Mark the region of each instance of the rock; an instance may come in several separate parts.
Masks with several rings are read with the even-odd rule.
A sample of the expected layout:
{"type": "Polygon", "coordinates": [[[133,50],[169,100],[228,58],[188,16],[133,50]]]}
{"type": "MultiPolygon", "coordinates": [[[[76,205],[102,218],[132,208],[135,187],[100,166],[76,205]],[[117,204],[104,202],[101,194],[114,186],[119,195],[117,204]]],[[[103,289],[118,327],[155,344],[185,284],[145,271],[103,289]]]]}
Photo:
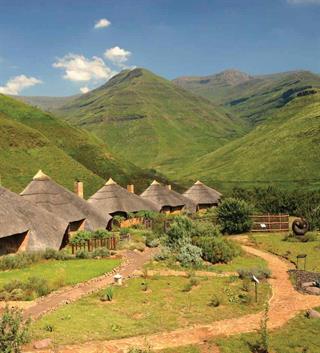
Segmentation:
{"type": "Polygon", "coordinates": [[[311,287],[315,286],[314,285],[314,282],[305,282],[303,283],[302,284],[302,288],[311,287]]]}
{"type": "Polygon", "coordinates": [[[306,287],[305,290],[307,293],[314,295],[320,295],[320,288],[316,287],[306,287]]]}
{"type": "Polygon", "coordinates": [[[318,311],[311,309],[307,311],[307,317],[310,318],[316,318],[320,319],[320,313],[318,311]]]}
{"type": "Polygon", "coordinates": [[[38,341],[34,342],[33,347],[36,349],[42,349],[47,348],[51,345],[52,341],[51,339],[45,339],[38,341]]]}

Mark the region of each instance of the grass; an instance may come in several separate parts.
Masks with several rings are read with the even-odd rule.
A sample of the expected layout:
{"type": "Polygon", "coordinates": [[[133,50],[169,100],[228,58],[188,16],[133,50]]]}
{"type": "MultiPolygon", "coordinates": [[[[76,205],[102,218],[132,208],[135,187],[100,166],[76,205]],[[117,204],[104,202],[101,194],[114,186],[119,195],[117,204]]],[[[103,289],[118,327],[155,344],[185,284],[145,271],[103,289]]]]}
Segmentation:
{"type": "MultiPolygon", "coordinates": [[[[275,353],[314,353],[319,352],[320,340],[319,336],[320,324],[320,320],[307,318],[302,314],[291,320],[283,327],[275,331],[271,331],[269,335],[270,343],[270,352],[275,353]]],[[[237,335],[232,337],[209,340],[208,345],[218,345],[221,353],[251,353],[248,343],[254,343],[259,337],[254,333],[247,334],[237,335]]],[[[178,347],[173,349],[166,349],[161,351],[161,353],[202,353],[201,345],[193,345],[191,346],[178,347]]]]}
{"type": "MultiPolygon", "coordinates": [[[[276,353],[314,353],[319,352],[320,340],[319,336],[320,324],[320,320],[307,318],[302,314],[289,321],[287,325],[270,333],[270,344],[271,352],[276,353]]],[[[221,352],[222,353],[251,353],[247,342],[254,342],[258,337],[254,334],[244,334],[244,335],[223,339],[216,340],[221,352]]]]}
{"type": "Polygon", "coordinates": [[[54,342],[64,344],[94,340],[112,339],[153,333],[196,324],[204,324],[223,319],[236,317],[261,310],[264,303],[270,295],[269,285],[264,282],[261,287],[260,303],[243,304],[238,302],[238,296],[242,291],[242,281],[238,279],[222,278],[209,279],[205,278],[199,278],[199,284],[188,292],[183,291],[190,279],[177,277],[154,277],[146,280],[142,278],[131,279],[122,287],[114,287],[113,302],[105,302],[99,301],[104,292],[97,293],[82,299],[45,316],[33,324],[32,328],[34,340],[46,337],[52,338],[54,342]],[[214,294],[221,299],[221,305],[216,308],[209,306],[211,299],[214,294]],[[47,325],[55,328],[51,333],[46,331],[47,325]]]}
{"type": "Polygon", "coordinates": [[[179,88],[169,81],[154,74],[147,70],[138,68],[130,71],[126,70],[114,77],[106,84],[84,96],[79,97],[67,103],[59,112],[65,116],[67,120],[94,133],[107,143],[112,152],[123,157],[144,168],[154,168],[167,175],[174,177],[178,169],[186,166],[192,161],[198,157],[221,146],[226,142],[242,134],[242,120],[226,115],[224,110],[216,106],[209,101],[179,88]]]}
{"type": "Polygon", "coordinates": [[[320,98],[320,90],[317,95],[296,98],[277,110],[269,113],[268,119],[258,125],[244,136],[228,143],[212,152],[198,159],[186,169],[182,169],[178,176],[187,179],[196,177],[211,185],[215,185],[218,189],[227,190],[235,186],[249,188],[261,186],[265,187],[273,185],[288,189],[301,188],[316,189],[320,185],[317,171],[320,161],[320,156],[317,152],[317,146],[319,142],[320,128],[319,120],[320,98]],[[302,160],[300,156],[305,156],[302,160]]]}
{"type": "MultiPolygon", "coordinates": [[[[320,272],[319,252],[320,250],[320,236],[316,239],[318,240],[304,243],[302,242],[294,242],[284,241],[284,234],[271,234],[258,234],[252,237],[257,246],[262,249],[266,250],[281,256],[287,257],[292,262],[296,263],[296,256],[299,254],[307,254],[307,259],[306,270],[311,271],[320,272]]],[[[301,264],[302,267],[302,261],[301,264]]]]}
{"type": "Polygon", "coordinates": [[[73,285],[101,275],[112,270],[112,269],[120,264],[120,260],[112,259],[98,259],[100,260],[92,259],[76,259],[74,260],[68,260],[64,261],[60,260],[50,260],[41,262],[27,267],[28,268],[0,272],[0,287],[13,280],[17,280],[26,281],[28,278],[33,277],[42,278],[47,280],[51,283],[56,283],[60,281],[62,285],[73,285]]]}
{"type": "MultiPolygon", "coordinates": [[[[217,272],[235,272],[240,269],[246,269],[259,268],[266,269],[267,265],[266,261],[259,257],[249,254],[245,253],[240,256],[235,257],[232,261],[226,264],[203,265],[199,270],[217,272]]],[[[175,261],[160,261],[159,262],[155,261],[148,263],[145,267],[151,270],[171,269],[185,271],[186,269],[179,265],[177,265],[175,261]]]]}
{"type": "Polygon", "coordinates": [[[57,117],[9,97],[0,94],[0,172],[3,185],[19,193],[30,181],[36,172],[41,169],[59,183],[73,191],[74,179],[81,179],[86,183],[85,192],[86,196],[92,195],[103,183],[109,176],[114,176],[117,181],[122,184],[135,183],[138,191],[142,191],[155,176],[153,171],[144,171],[123,159],[114,156],[106,145],[98,138],[87,131],[74,127],[57,117]]]}

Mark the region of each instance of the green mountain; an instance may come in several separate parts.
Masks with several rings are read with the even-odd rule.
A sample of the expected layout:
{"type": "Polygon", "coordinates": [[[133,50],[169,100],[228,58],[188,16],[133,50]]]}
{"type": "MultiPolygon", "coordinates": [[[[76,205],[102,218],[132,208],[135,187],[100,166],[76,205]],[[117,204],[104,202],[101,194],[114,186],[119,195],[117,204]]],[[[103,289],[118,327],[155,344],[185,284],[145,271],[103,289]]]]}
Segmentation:
{"type": "Polygon", "coordinates": [[[152,168],[160,171],[171,177],[176,177],[176,173],[181,169],[187,168],[195,160],[199,157],[220,147],[226,143],[243,134],[246,125],[239,119],[235,118],[208,100],[192,94],[169,81],[154,74],[141,68],[132,70],[126,70],[114,77],[104,85],[69,102],[57,111],[62,116],[69,122],[93,132],[107,144],[110,151],[117,154],[143,168],[152,168]]]}
{"type": "Polygon", "coordinates": [[[320,87],[320,76],[316,74],[306,71],[295,71],[276,74],[257,76],[253,76],[234,70],[228,70],[218,74],[204,77],[183,77],[172,81],[177,85],[207,98],[212,100],[216,104],[221,105],[231,113],[242,118],[252,126],[257,125],[277,112],[278,109],[284,106],[298,95],[302,94],[307,91],[320,87]]]}
{"type": "Polygon", "coordinates": [[[111,176],[121,184],[132,183],[136,184],[138,190],[142,190],[155,176],[153,172],[144,171],[130,163],[119,158],[115,158],[109,151],[106,145],[95,136],[88,132],[72,126],[61,120],[36,108],[4,95],[0,95],[0,173],[3,185],[8,187],[18,192],[27,184],[38,169],[42,169],[60,183],[73,190],[73,183],[76,178],[84,181],[86,195],[91,195],[102,185],[104,181],[111,176]]]}
{"type": "Polygon", "coordinates": [[[195,161],[190,169],[184,171],[183,178],[192,179],[196,176],[214,186],[221,189],[226,190],[234,186],[248,187],[257,186],[267,186],[271,184],[292,189],[298,188],[319,189],[320,185],[319,171],[320,167],[320,156],[319,152],[320,138],[320,90],[312,88],[302,92],[284,105],[273,111],[269,118],[255,127],[246,135],[195,161]]]}

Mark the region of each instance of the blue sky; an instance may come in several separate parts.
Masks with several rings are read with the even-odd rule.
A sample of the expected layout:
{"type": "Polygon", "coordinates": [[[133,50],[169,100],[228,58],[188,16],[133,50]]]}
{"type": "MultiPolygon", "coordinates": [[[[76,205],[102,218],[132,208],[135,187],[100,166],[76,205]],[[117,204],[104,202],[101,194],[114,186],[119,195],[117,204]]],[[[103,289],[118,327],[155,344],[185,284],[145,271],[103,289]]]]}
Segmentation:
{"type": "Polygon", "coordinates": [[[305,69],[320,73],[320,0],[76,0],[0,0],[0,92],[6,93],[32,95],[69,95],[84,92],[100,85],[122,68],[145,67],[169,79],[184,75],[203,75],[215,73],[232,67],[254,74],[277,72],[298,69],[305,69]]]}

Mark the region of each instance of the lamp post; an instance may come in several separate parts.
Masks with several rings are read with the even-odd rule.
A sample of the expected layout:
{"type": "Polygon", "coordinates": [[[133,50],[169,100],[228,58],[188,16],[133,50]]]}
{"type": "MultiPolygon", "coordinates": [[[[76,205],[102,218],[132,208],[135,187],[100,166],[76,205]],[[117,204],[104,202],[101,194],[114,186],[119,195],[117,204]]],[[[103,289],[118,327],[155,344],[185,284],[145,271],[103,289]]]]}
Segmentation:
{"type": "Polygon", "coordinates": [[[258,285],[260,282],[256,276],[254,275],[252,275],[252,281],[254,282],[255,286],[255,302],[258,302],[258,285]]]}

